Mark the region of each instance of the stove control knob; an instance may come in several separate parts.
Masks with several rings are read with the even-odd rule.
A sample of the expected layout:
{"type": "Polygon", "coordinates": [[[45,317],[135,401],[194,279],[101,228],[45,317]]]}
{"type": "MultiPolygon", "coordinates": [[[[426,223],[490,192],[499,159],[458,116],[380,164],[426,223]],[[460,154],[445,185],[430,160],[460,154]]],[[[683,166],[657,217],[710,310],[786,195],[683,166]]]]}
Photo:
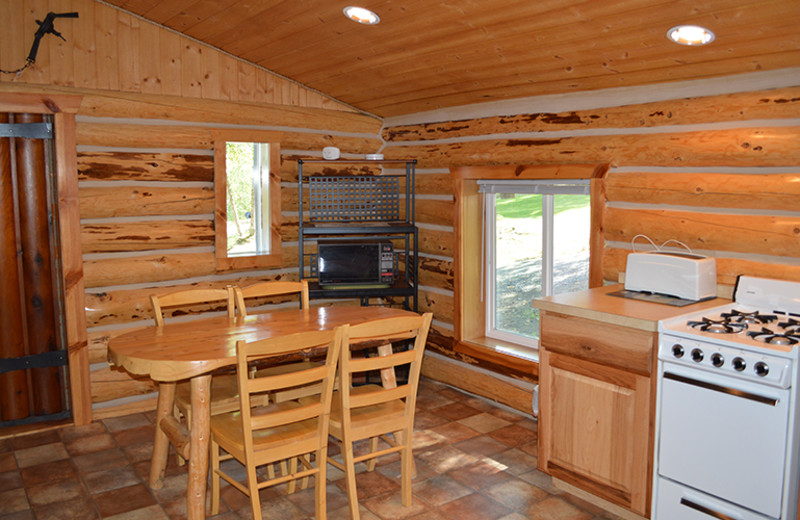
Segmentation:
{"type": "Polygon", "coordinates": [[[724,362],[724,358],[722,354],[718,353],[714,353],[711,357],[711,362],[714,367],[719,367],[723,366],[724,362]]]}
{"type": "Polygon", "coordinates": [[[704,355],[702,350],[698,348],[696,348],[692,350],[691,354],[692,360],[698,363],[702,361],[704,359],[704,355]]]}
{"type": "Polygon", "coordinates": [[[758,361],[754,366],[755,373],[759,376],[764,377],[769,373],[769,368],[767,364],[761,361],[758,361]]]}
{"type": "Polygon", "coordinates": [[[675,358],[682,358],[685,352],[684,347],[680,344],[674,344],[672,347],[672,353],[675,358]]]}
{"type": "Polygon", "coordinates": [[[746,367],[746,362],[743,358],[739,357],[735,357],[732,362],[732,365],[735,370],[740,372],[744,370],[746,367]]]}

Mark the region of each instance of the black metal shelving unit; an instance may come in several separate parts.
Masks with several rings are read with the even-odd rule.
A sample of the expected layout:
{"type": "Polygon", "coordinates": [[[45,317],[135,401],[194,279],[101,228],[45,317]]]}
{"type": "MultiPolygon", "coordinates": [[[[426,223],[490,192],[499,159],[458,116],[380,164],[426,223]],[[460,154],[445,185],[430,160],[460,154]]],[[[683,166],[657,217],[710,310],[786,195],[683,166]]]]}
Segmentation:
{"type": "Polygon", "coordinates": [[[418,233],[415,224],[414,181],[416,160],[322,160],[298,159],[298,197],[299,225],[298,229],[299,277],[308,279],[310,298],[359,298],[362,305],[369,305],[370,299],[386,297],[401,298],[405,308],[417,311],[418,289],[418,233]],[[405,268],[398,272],[392,287],[370,288],[359,287],[347,288],[321,288],[317,280],[317,253],[306,253],[305,244],[320,239],[331,241],[389,240],[402,242],[402,247],[395,247],[395,265],[399,265],[401,254],[405,268]],[[393,173],[338,175],[304,175],[303,168],[304,164],[394,166],[404,168],[404,174],[393,173]]]}

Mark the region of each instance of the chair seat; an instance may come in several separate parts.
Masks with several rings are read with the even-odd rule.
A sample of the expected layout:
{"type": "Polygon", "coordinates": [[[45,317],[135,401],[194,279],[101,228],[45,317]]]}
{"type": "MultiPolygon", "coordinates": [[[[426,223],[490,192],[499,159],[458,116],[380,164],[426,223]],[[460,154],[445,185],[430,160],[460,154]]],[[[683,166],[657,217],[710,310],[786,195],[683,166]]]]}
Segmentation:
{"type": "MultiPolygon", "coordinates": [[[[210,409],[212,415],[239,410],[239,400],[238,385],[236,375],[232,374],[213,375],[211,385],[211,398],[210,409]]],[[[176,403],[181,410],[190,410],[191,406],[191,386],[189,382],[181,382],[176,385],[176,392],[175,397],[176,403]]]]}
{"type": "MultiPolygon", "coordinates": [[[[395,419],[402,422],[405,410],[405,403],[399,399],[383,403],[351,409],[351,428],[355,431],[374,425],[378,420],[381,424],[394,422],[395,419]]],[[[342,431],[342,416],[341,401],[336,390],[333,397],[329,422],[331,435],[341,439],[342,431]]],[[[383,386],[375,385],[365,385],[352,388],[350,392],[354,396],[383,390],[383,386]]],[[[380,433],[386,433],[393,430],[390,428],[380,433]]]]}
{"type": "MultiPolygon", "coordinates": [[[[254,448],[256,452],[265,447],[273,448],[281,443],[289,451],[291,445],[314,440],[318,432],[317,418],[303,421],[266,429],[258,430],[253,432],[254,448]]],[[[212,416],[211,421],[211,431],[220,444],[232,446],[244,451],[241,412],[236,411],[212,416]]],[[[251,415],[254,417],[300,407],[299,403],[295,401],[288,401],[251,409],[251,415]]],[[[278,458],[288,458],[282,455],[278,458]]]]}

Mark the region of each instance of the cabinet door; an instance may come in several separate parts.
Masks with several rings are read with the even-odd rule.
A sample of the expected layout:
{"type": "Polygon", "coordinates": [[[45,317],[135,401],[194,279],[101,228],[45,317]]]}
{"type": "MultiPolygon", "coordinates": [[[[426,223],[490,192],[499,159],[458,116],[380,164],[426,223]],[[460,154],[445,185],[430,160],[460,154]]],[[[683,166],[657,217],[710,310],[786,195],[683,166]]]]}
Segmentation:
{"type": "Polygon", "coordinates": [[[553,476],[641,515],[648,516],[652,462],[650,440],[650,378],[619,369],[544,350],[542,354],[541,379],[541,405],[540,468],[553,476]]]}

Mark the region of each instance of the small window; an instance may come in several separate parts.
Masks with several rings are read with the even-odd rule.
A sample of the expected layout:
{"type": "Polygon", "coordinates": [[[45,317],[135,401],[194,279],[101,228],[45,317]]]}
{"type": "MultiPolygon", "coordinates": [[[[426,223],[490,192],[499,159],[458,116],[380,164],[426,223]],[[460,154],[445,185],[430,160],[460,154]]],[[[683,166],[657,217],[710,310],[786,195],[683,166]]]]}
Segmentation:
{"type": "Polygon", "coordinates": [[[489,181],[479,181],[480,191],[484,193],[485,255],[484,270],[486,313],[486,336],[534,347],[538,345],[539,331],[539,310],[531,306],[531,299],[589,288],[589,277],[591,210],[588,180],[576,180],[568,182],[541,180],[498,183],[489,181]]]}
{"type": "Polygon", "coordinates": [[[228,131],[215,135],[214,157],[215,177],[215,245],[218,269],[240,269],[279,266],[281,262],[280,217],[280,146],[274,133],[242,131],[228,131]]]}

